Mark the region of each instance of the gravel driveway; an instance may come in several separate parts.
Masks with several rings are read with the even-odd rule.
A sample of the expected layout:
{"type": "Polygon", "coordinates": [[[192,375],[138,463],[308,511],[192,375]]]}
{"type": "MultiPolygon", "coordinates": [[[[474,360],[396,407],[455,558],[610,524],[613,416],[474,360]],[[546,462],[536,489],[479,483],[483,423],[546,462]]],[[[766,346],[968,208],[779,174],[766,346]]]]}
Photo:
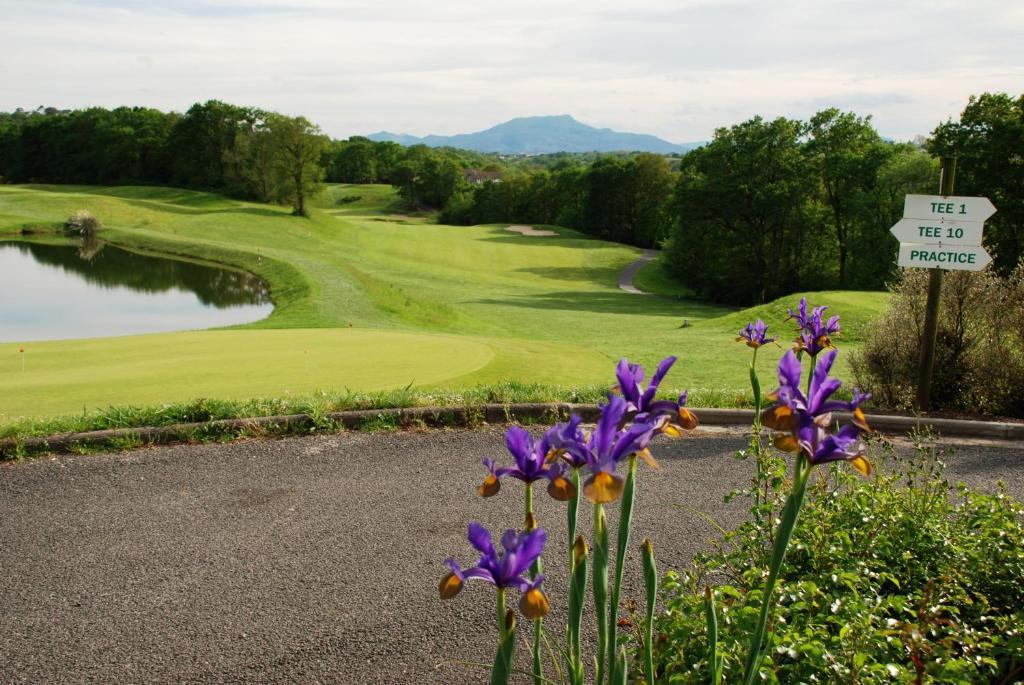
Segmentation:
{"type": "MultiPolygon", "coordinates": [[[[217,445],[179,446],[97,456],[42,459],[0,466],[0,682],[216,682],[465,683],[486,681],[486,672],[455,660],[489,661],[493,651],[492,588],[473,583],[457,599],[442,603],[435,594],[447,555],[466,563],[476,560],[464,538],[467,520],[478,520],[495,530],[521,523],[519,482],[509,482],[497,497],[483,501],[473,493],[484,472],[478,461],[489,455],[505,460],[501,429],[357,434],[353,433],[217,445]]],[[[746,440],[738,432],[703,432],[688,439],[655,445],[663,469],[642,472],[635,535],[654,539],[661,569],[685,563],[716,534],[706,522],[674,505],[685,502],[728,526],[743,519],[744,503],[723,504],[722,495],[746,481],[751,464],[731,458],[746,440]]],[[[949,463],[950,476],[986,488],[1001,478],[1015,495],[1024,497],[1024,446],[963,445],[949,463]]],[[[538,497],[541,523],[550,531],[549,549],[560,550],[566,545],[563,507],[543,496],[538,497]]],[[[556,565],[548,585],[556,612],[565,588],[556,565]]],[[[636,574],[628,577],[625,596],[636,590],[636,574]]]]}

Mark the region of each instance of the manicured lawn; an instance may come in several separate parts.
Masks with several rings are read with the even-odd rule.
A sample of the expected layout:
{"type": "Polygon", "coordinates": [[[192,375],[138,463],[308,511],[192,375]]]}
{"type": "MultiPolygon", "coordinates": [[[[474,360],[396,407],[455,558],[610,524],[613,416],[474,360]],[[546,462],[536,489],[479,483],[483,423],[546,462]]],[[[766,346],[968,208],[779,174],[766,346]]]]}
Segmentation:
{"type": "MultiPolygon", "coordinates": [[[[229,263],[262,274],[271,284],[276,309],[268,319],[236,329],[41,343],[10,341],[0,345],[0,420],[75,412],[111,404],[181,402],[198,396],[232,398],[343,389],[366,390],[417,387],[459,388],[511,379],[566,387],[609,382],[615,361],[624,355],[648,365],[671,353],[682,357],[667,384],[677,388],[741,391],[746,385],[747,348],[732,342],[736,331],[753,314],[791,337],[784,310],[799,298],[743,312],[674,297],[630,295],[617,289],[617,273],[640,253],[635,248],[594,240],[563,228],[553,237],[525,237],[494,226],[452,227],[402,213],[390,188],[383,186],[330,186],[310,219],[292,217],[285,208],[236,201],[209,194],[175,189],[130,187],[0,186],[0,235],[29,226],[53,227],[77,209],[89,209],[105,223],[104,237],[123,244],[229,263]],[[22,372],[17,348],[26,343],[26,369],[22,372]]],[[[812,293],[812,303],[830,303],[843,318],[847,342],[856,344],[867,320],[881,312],[888,298],[884,293],[812,293]]],[[[671,293],[673,285],[660,276],[640,280],[671,293]]],[[[774,347],[761,358],[766,375],[780,352],[774,347]]]]}

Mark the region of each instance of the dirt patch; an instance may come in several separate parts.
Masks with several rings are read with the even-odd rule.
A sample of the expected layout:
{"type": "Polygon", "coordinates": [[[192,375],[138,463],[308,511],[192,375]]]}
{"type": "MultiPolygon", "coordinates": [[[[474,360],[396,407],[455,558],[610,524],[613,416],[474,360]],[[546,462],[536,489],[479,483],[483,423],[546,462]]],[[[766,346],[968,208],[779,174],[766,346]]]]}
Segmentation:
{"type": "Polygon", "coordinates": [[[548,236],[554,236],[558,235],[556,232],[548,230],[540,230],[536,229],[532,226],[526,225],[509,225],[503,230],[519,233],[525,236],[537,237],[548,236]]]}

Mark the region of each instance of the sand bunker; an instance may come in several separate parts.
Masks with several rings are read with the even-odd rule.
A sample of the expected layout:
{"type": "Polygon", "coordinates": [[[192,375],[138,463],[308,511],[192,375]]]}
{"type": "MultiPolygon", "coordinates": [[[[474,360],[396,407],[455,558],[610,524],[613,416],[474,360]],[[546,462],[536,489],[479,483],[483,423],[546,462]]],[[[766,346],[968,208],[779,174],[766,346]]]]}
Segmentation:
{"type": "Polygon", "coordinates": [[[526,225],[510,225],[503,230],[505,230],[519,233],[526,236],[554,236],[558,235],[556,232],[548,230],[540,230],[536,229],[532,226],[526,225]]]}

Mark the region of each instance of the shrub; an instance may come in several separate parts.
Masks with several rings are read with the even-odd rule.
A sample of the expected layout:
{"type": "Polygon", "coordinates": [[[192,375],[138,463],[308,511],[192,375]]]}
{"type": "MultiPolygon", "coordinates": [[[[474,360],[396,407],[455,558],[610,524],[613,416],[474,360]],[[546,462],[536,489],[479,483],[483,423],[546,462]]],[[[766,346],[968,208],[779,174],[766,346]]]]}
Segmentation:
{"type": "MultiPolygon", "coordinates": [[[[943,466],[933,444],[921,442],[914,458],[901,458],[886,447],[877,476],[866,482],[835,469],[808,493],[775,596],[779,599],[761,682],[776,683],[1019,683],[1024,675],[1024,506],[1001,491],[985,495],[944,481],[943,466]]],[[[777,460],[760,471],[767,474],[745,494],[769,493],[766,504],[754,507],[754,520],[725,535],[718,552],[699,556],[690,569],[667,574],[664,586],[665,613],[657,621],[659,683],[706,683],[708,675],[704,592],[707,585],[714,587],[719,610],[719,647],[724,657],[725,682],[737,681],[742,669],[746,640],[756,618],[773,518],[782,499],[784,464],[777,460]]]]}
{"type": "Polygon", "coordinates": [[[102,227],[101,223],[92,213],[87,210],[78,210],[69,217],[65,223],[65,230],[70,233],[77,235],[88,237],[95,235],[102,227]]]}
{"type": "MultiPolygon", "coordinates": [[[[1009,278],[1001,278],[988,270],[977,273],[958,271],[945,273],[941,300],[932,389],[933,408],[1010,416],[1024,416],[1024,395],[1019,391],[1024,385],[1024,267],[1022,263],[1009,278]]],[[[888,312],[873,326],[863,347],[850,358],[857,384],[873,393],[876,401],[888,407],[910,409],[915,403],[920,352],[923,336],[928,277],[925,270],[907,270],[893,289],[892,303],[888,312]]]]}

